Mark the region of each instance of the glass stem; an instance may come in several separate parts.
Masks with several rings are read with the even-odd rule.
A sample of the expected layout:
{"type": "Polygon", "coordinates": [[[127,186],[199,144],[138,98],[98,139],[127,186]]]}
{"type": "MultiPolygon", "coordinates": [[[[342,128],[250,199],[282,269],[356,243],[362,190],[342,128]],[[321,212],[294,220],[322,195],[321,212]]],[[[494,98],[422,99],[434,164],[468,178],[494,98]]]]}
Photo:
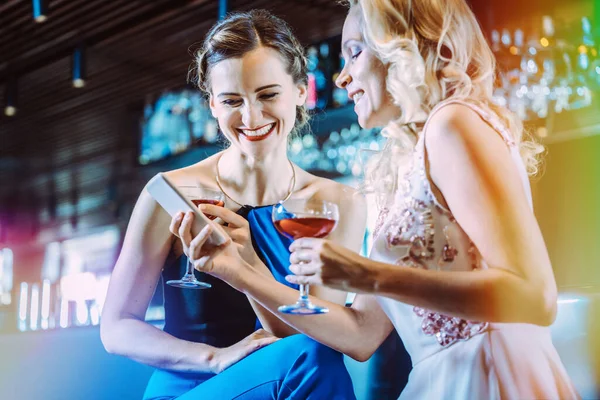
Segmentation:
{"type": "Polygon", "coordinates": [[[299,287],[300,297],[300,301],[303,302],[308,302],[309,300],[308,296],[309,292],[309,285],[307,284],[300,284],[299,287]]]}
{"type": "Polygon", "coordinates": [[[188,257],[187,266],[186,277],[188,277],[191,279],[195,278],[194,273],[194,268],[193,264],[188,257]]]}

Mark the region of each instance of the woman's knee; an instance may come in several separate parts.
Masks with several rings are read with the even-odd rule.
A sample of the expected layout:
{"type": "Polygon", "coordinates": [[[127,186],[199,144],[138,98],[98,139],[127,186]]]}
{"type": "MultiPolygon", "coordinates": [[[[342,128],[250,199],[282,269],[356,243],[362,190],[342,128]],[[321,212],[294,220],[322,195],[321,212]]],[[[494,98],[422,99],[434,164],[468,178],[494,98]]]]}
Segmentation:
{"type": "Polygon", "coordinates": [[[336,354],[341,354],[327,346],[320,343],[306,335],[302,334],[295,334],[297,335],[290,336],[280,340],[279,342],[287,349],[297,349],[302,351],[324,356],[336,354]]]}
{"type": "Polygon", "coordinates": [[[302,334],[297,334],[290,336],[286,337],[277,342],[280,344],[288,348],[300,349],[305,348],[311,348],[318,344],[315,340],[306,335],[302,334]]]}
{"type": "Polygon", "coordinates": [[[335,364],[343,365],[343,357],[341,353],[326,346],[303,334],[299,334],[285,338],[280,341],[285,348],[284,352],[287,354],[296,354],[299,362],[308,362],[309,365],[321,367],[330,367],[335,364]]]}
{"type": "Polygon", "coordinates": [[[342,354],[304,335],[296,335],[280,340],[285,347],[285,353],[291,362],[283,383],[288,389],[293,389],[293,393],[306,395],[310,398],[318,398],[355,399],[352,382],[345,365],[342,354]]]}

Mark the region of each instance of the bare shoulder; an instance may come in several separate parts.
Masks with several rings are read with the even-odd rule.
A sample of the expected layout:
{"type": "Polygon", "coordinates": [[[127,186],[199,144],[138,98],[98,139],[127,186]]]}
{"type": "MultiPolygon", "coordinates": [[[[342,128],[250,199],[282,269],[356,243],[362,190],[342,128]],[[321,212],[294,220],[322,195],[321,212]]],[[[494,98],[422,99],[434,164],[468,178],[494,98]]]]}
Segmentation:
{"type": "MultiPolygon", "coordinates": [[[[171,235],[169,228],[172,219],[169,215],[144,188],[141,192],[131,217],[128,231],[138,232],[132,237],[139,236],[143,236],[151,239],[153,244],[168,242],[173,243],[177,246],[175,250],[179,255],[182,251],[180,241],[175,241],[175,236],[171,235]]],[[[216,183],[214,179],[214,167],[216,160],[216,156],[212,156],[195,164],[178,169],[163,172],[175,185],[199,185],[210,188],[216,189],[216,183]]]]}
{"type": "Polygon", "coordinates": [[[517,166],[511,156],[510,148],[500,133],[493,128],[475,111],[464,105],[451,104],[442,108],[431,117],[425,137],[429,175],[439,194],[453,211],[459,223],[467,218],[468,211],[463,212],[467,217],[461,215],[459,208],[463,206],[465,210],[473,210],[473,198],[487,196],[495,201],[502,199],[509,201],[505,194],[512,193],[511,198],[521,198],[526,205],[526,197],[517,166]]]}
{"type": "Polygon", "coordinates": [[[430,118],[428,125],[425,139],[427,150],[432,151],[438,150],[446,152],[450,149],[461,147],[465,150],[474,150],[479,146],[484,143],[499,145],[505,147],[501,136],[486,122],[481,117],[478,113],[469,107],[462,104],[449,104],[436,112],[430,118]]]}
{"type": "MultiPolygon", "coordinates": [[[[195,164],[178,169],[162,172],[176,185],[199,185],[211,188],[216,185],[214,178],[214,173],[210,174],[215,163],[215,155],[195,164]]],[[[147,191],[145,187],[140,194],[136,207],[137,210],[132,217],[140,217],[148,219],[157,214],[162,216],[161,221],[168,224],[171,218],[166,219],[167,214],[147,191]]]]}

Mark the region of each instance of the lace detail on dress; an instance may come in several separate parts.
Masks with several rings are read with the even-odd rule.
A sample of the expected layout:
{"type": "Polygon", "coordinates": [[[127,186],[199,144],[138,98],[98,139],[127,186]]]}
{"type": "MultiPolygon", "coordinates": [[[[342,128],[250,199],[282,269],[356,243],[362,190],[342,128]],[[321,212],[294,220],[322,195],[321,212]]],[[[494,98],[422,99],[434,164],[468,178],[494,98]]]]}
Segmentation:
{"type": "Polygon", "coordinates": [[[382,208],[376,220],[373,235],[373,237],[376,238],[378,237],[381,230],[382,229],[390,210],[387,206],[382,208]]]}
{"type": "Polygon", "coordinates": [[[452,317],[431,311],[418,307],[414,307],[413,310],[416,315],[422,318],[421,330],[427,335],[433,335],[441,346],[445,347],[460,340],[467,340],[486,329],[490,325],[486,322],[481,322],[465,320],[457,317],[452,317]]]}
{"type": "MultiPolygon", "coordinates": [[[[485,330],[490,325],[486,322],[472,321],[446,315],[419,307],[414,306],[413,311],[417,316],[422,318],[421,329],[423,333],[430,336],[434,336],[439,344],[444,347],[448,346],[460,340],[468,340],[473,336],[485,330]]],[[[410,254],[395,262],[399,265],[406,267],[427,269],[425,265],[419,258],[410,254]]]]}
{"type": "Polygon", "coordinates": [[[409,246],[410,253],[414,258],[421,259],[432,259],[435,253],[434,242],[433,216],[430,209],[424,202],[411,197],[404,198],[403,205],[394,207],[390,216],[390,220],[385,229],[385,238],[389,248],[396,246],[409,246]]]}

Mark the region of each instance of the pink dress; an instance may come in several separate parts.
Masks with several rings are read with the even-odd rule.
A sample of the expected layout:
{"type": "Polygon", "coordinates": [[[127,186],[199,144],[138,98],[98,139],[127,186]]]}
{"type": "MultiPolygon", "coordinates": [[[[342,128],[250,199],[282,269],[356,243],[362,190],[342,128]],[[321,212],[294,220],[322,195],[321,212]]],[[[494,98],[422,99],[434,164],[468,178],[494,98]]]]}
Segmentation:
{"type": "MultiPolygon", "coordinates": [[[[401,395],[401,399],[575,399],[579,398],[551,341],[550,328],[527,324],[504,324],[462,320],[410,305],[384,297],[379,297],[379,302],[400,335],[411,357],[413,366],[408,383],[401,395]]],[[[374,234],[374,242],[370,257],[377,261],[405,266],[435,270],[468,271],[487,267],[476,248],[448,210],[437,201],[433,194],[425,172],[424,154],[426,125],[416,145],[412,163],[391,203],[381,210],[374,234]]],[[[454,100],[439,104],[429,116],[447,104],[462,104],[472,109],[503,137],[518,168],[531,206],[531,196],[528,177],[517,147],[507,130],[496,116],[473,104],[454,100]]]]}

